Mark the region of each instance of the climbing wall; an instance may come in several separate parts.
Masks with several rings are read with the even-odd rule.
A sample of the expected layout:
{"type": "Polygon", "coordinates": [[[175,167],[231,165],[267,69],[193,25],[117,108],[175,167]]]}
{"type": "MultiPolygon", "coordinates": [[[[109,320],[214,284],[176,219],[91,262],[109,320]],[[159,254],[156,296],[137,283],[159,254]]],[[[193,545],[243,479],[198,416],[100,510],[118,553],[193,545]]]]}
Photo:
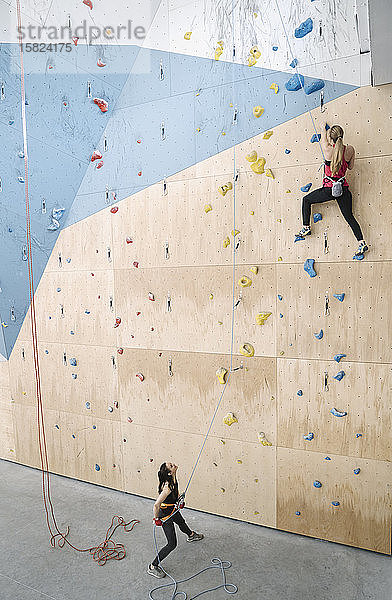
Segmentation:
{"type": "MultiPolygon", "coordinates": [[[[388,305],[391,166],[391,86],[368,87],[368,72],[358,51],[349,69],[338,34],[333,57],[308,54],[314,46],[305,36],[303,73],[309,86],[324,76],[324,107],[320,109],[320,92],[290,91],[285,85],[292,76],[285,42],[268,40],[279,49],[270,51],[261,75],[250,70],[243,50],[239,64],[221,63],[201,47],[197,61],[174,35],[173,23],[184,25],[198,2],[181,9],[173,5],[169,13],[171,43],[164,53],[154,50],[154,25],[148,32],[153,78],[144,78],[153,99],[149,108],[140,99],[130,77],[121,79],[122,91],[109,98],[109,118],[96,129],[83,165],[68,182],[75,194],[64,193],[64,218],[49,246],[36,293],[39,353],[50,471],[152,498],[156,495],[156,472],[164,459],[178,462],[180,482],[185,486],[224,386],[215,373],[231,369],[230,347],[233,342],[232,373],[187,497],[187,506],[267,526],[390,554],[391,412],[388,400],[391,384],[390,309],[388,305]],[[323,218],[314,224],[312,236],[294,244],[294,235],[300,229],[301,186],[321,184],[320,157],[308,105],[319,133],[327,122],[342,124],[347,142],[355,146],[358,160],[349,176],[355,212],[371,248],[364,261],[352,261],[356,241],[333,202],[317,207],[323,218]],[[256,173],[247,158],[253,152],[266,159],[265,173],[256,173]],[[171,79],[158,77],[162,63],[171,62],[171,79]],[[304,261],[314,259],[315,278],[304,272],[304,261]],[[94,148],[103,155],[103,168],[90,159],[94,148]],[[265,110],[257,119],[251,109],[260,103],[265,110]],[[239,350],[253,346],[255,355],[247,358],[239,350]],[[229,183],[232,187],[223,196],[218,189],[229,183]],[[231,266],[236,245],[236,267],[231,266]]],[[[16,323],[9,361],[0,363],[3,425],[0,437],[2,457],[39,468],[30,314],[16,323]]],[[[288,20],[298,25],[308,17],[296,5],[288,20]]],[[[250,15],[238,12],[238,25],[247,29],[250,15]]],[[[341,7],[344,27],[351,28],[350,18],[341,7]]],[[[93,105],[98,123],[103,114],[93,105]]],[[[214,4],[208,5],[212,22],[214,4]]]]}

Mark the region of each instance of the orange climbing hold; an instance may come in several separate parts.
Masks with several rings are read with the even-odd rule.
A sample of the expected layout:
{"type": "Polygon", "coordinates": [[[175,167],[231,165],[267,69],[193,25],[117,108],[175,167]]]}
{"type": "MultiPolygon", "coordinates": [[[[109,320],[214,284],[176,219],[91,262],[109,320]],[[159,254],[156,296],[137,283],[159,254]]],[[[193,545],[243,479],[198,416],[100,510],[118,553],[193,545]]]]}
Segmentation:
{"type": "Polygon", "coordinates": [[[93,101],[100,109],[102,113],[103,112],[104,113],[108,111],[108,104],[104,99],[98,98],[94,98],[93,101]]]}
{"type": "Polygon", "coordinates": [[[91,157],[91,162],[95,162],[93,161],[98,160],[102,159],[102,155],[97,151],[94,151],[91,157]]]}
{"type": "Polygon", "coordinates": [[[77,36],[73,36],[72,39],[73,42],[75,46],[77,46],[79,38],[77,36]]]}
{"type": "Polygon", "coordinates": [[[116,318],[114,328],[120,327],[119,326],[121,323],[121,318],[116,318]]]}

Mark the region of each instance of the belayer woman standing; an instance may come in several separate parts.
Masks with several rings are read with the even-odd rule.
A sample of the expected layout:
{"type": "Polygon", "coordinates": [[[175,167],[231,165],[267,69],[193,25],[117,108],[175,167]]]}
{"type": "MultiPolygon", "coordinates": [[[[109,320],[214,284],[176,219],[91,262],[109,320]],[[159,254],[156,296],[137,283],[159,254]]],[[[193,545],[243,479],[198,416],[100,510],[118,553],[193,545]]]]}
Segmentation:
{"type": "Polygon", "coordinates": [[[302,208],[303,227],[297,235],[299,239],[311,234],[310,224],[311,210],[312,204],[321,203],[335,199],[344,218],[351,228],[359,244],[355,257],[362,258],[368,247],[365,241],[360,226],[352,213],[352,195],[345,177],[347,169],[353,170],[355,157],[355,151],[352,146],[343,144],[344,131],[338,124],[327,130],[327,124],[321,136],[321,143],[325,157],[323,187],[315,190],[303,197],[302,208]]]}
{"type": "Polygon", "coordinates": [[[187,542],[201,541],[204,536],[193,531],[189,528],[179,511],[174,512],[179,497],[178,484],[176,476],[178,466],[170,462],[166,462],[161,465],[158,475],[159,482],[158,491],[159,495],[154,505],[153,512],[155,525],[162,526],[167,539],[167,543],[160,551],[153,561],[148,567],[148,573],[153,576],[160,578],[165,577],[165,573],[159,565],[177,545],[176,533],[174,524],[176,523],[181,531],[187,535],[187,542]],[[171,516],[167,519],[170,514],[171,516]]]}

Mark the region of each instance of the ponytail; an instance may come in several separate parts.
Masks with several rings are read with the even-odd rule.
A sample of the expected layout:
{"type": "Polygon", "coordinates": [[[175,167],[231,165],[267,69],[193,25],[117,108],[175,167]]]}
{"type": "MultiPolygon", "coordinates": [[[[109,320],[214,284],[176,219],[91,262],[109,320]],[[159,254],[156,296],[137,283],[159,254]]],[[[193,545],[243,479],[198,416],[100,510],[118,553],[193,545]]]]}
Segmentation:
{"type": "Polygon", "coordinates": [[[173,478],[166,465],[166,463],[162,463],[158,472],[158,477],[159,481],[158,492],[160,494],[166,482],[167,482],[171,491],[173,491],[174,487],[174,483],[173,478]]]}
{"type": "Polygon", "coordinates": [[[341,166],[343,158],[343,152],[344,148],[343,143],[343,137],[344,133],[342,128],[337,125],[333,125],[330,130],[330,138],[334,143],[334,147],[330,167],[332,175],[333,176],[337,174],[341,166]]]}

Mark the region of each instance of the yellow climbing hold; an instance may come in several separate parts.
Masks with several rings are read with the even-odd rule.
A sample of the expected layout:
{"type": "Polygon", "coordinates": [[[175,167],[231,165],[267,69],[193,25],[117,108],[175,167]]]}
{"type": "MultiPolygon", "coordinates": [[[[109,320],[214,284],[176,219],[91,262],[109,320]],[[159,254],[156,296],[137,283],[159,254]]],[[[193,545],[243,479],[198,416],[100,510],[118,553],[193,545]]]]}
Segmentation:
{"type": "Polygon", "coordinates": [[[251,344],[247,343],[245,343],[240,347],[239,352],[244,356],[249,357],[253,357],[254,355],[254,348],[251,344]]]}
{"type": "Polygon", "coordinates": [[[250,287],[252,284],[252,280],[246,276],[242,276],[238,282],[238,286],[239,285],[242,287],[250,287]]]}
{"type": "Polygon", "coordinates": [[[279,218],[278,217],[277,222],[281,223],[283,221],[279,218]]]}
{"type": "Polygon", "coordinates": [[[225,196],[227,192],[233,188],[232,184],[231,182],[227,182],[227,183],[223,185],[218,188],[218,192],[223,196],[225,196]]]}
{"type": "Polygon", "coordinates": [[[228,371],[224,367],[220,367],[216,372],[216,375],[218,379],[221,384],[225,384],[226,382],[226,378],[228,371]]]}
{"type": "Polygon", "coordinates": [[[223,48],[220,46],[218,46],[215,50],[215,60],[219,60],[219,59],[223,52],[223,48]]]}
{"type": "Polygon", "coordinates": [[[284,354],[284,351],[280,351],[279,354],[281,356],[285,355],[284,354]]]}
{"type": "Polygon", "coordinates": [[[230,426],[234,423],[238,423],[238,420],[231,411],[224,417],[223,421],[226,425],[230,426]]]}
{"type": "Polygon", "coordinates": [[[270,170],[272,169],[268,169],[265,171],[265,175],[268,177],[272,177],[270,178],[275,179],[275,177],[272,171],[270,170]]]}
{"type": "Polygon", "coordinates": [[[256,266],[252,266],[250,269],[251,272],[257,275],[258,273],[258,267],[256,266]]]}
{"type": "Polygon", "coordinates": [[[190,40],[192,32],[186,32],[184,36],[185,41],[186,40],[190,40]]]}
{"type": "Polygon", "coordinates": [[[259,118],[264,112],[264,108],[258,105],[253,108],[253,115],[257,118],[259,118]]]}
{"type": "Polygon", "coordinates": [[[232,230],[231,234],[233,235],[231,236],[235,236],[234,237],[240,233],[240,231],[236,229],[234,230],[232,230]]]}
{"type": "Polygon", "coordinates": [[[250,54],[255,57],[253,58],[259,59],[261,55],[261,53],[258,48],[257,46],[253,46],[250,50],[250,54]]]}
{"type": "Polygon", "coordinates": [[[222,493],[226,492],[225,491],[225,488],[221,487],[223,488],[220,488],[222,493]]]}
{"type": "Polygon", "coordinates": [[[212,293],[209,295],[209,299],[212,300],[214,297],[212,293]]]}
{"type": "Polygon", "coordinates": [[[219,46],[220,45],[223,49],[224,45],[224,42],[221,40],[217,42],[219,46]]]}
{"type": "Polygon", "coordinates": [[[204,206],[204,211],[207,213],[211,211],[212,210],[212,206],[209,204],[208,204],[204,206]]]}
{"type": "Polygon", "coordinates": [[[223,130],[221,134],[222,135],[226,135],[226,134],[223,130]]]}
{"type": "Polygon", "coordinates": [[[220,325],[223,325],[223,322],[222,321],[218,321],[219,326],[220,325]]]}
{"type": "Polygon", "coordinates": [[[271,90],[274,90],[275,94],[277,94],[279,90],[279,87],[277,83],[272,83],[270,87],[271,90]]]}
{"type": "Polygon", "coordinates": [[[243,461],[239,459],[238,458],[236,462],[239,464],[243,464],[243,461]]]}
{"type": "Polygon", "coordinates": [[[220,439],[221,444],[225,445],[226,442],[224,441],[226,440],[220,439]]]}
{"type": "Polygon", "coordinates": [[[273,134],[273,131],[271,130],[266,132],[265,132],[263,136],[263,140],[264,139],[268,140],[273,134]]]}
{"type": "Polygon", "coordinates": [[[256,515],[259,515],[260,514],[259,511],[254,511],[255,516],[256,515]]]}
{"type": "Polygon", "coordinates": [[[199,132],[202,130],[199,128],[197,128],[196,131],[199,132]]]}
{"type": "Polygon", "coordinates": [[[279,261],[277,262],[282,262],[283,260],[283,259],[280,255],[277,260],[279,261]]]}
{"type": "Polygon", "coordinates": [[[255,65],[257,61],[255,57],[253,56],[249,56],[248,59],[248,66],[250,66],[250,67],[255,65]]]}
{"type": "Polygon", "coordinates": [[[250,162],[255,162],[257,159],[257,152],[255,150],[250,153],[251,154],[246,155],[246,160],[250,162]]]}
{"type": "Polygon", "coordinates": [[[230,238],[228,237],[226,237],[223,242],[223,244],[224,248],[228,247],[230,244],[230,238]]]}
{"type": "Polygon", "coordinates": [[[250,215],[254,215],[254,211],[250,211],[250,215]]]}
{"type": "Polygon", "coordinates": [[[263,313],[258,313],[256,316],[256,324],[261,325],[263,325],[266,321],[271,315],[273,313],[269,312],[261,312],[263,313]]]}
{"type": "Polygon", "coordinates": [[[264,168],[266,161],[266,160],[263,156],[256,161],[251,164],[251,169],[257,174],[263,174],[264,172],[264,168]]]}
{"type": "Polygon", "coordinates": [[[259,442],[264,446],[272,446],[272,443],[267,440],[264,432],[260,432],[258,435],[259,442]]]}
{"type": "Polygon", "coordinates": [[[287,188],[286,193],[291,193],[291,191],[292,190],[288,189],[287,188]]]}

